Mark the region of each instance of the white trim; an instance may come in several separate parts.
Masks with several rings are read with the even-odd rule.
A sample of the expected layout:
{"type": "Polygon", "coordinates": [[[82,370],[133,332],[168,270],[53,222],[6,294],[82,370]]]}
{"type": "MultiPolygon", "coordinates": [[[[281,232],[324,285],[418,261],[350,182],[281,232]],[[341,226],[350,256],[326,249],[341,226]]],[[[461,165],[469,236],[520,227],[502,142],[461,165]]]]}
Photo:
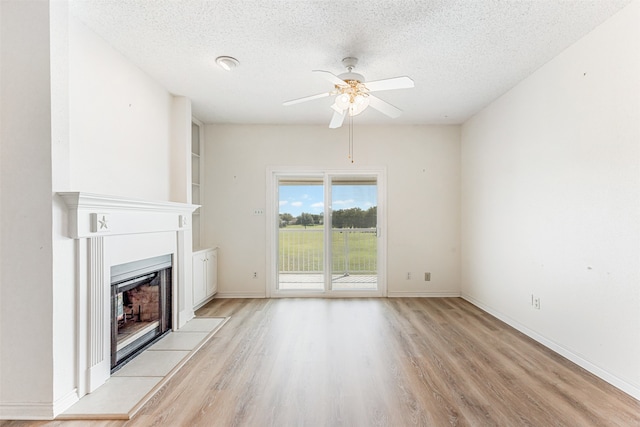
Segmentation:
{"type": "Polygon", "coordinates": [[[553,351],[588,371],[636,399],[640,400],[640,388],[621,379],[615,375],[597,366],[572,350],[561,345],[554,341],[547,338],[532,330],[511,318],[495,310],[469,295],[462,292],[461,297],[467,301],[519,331],[553,351]]]}
{"type": "Polygon", "coordinates": [[[215,294],[215,299],[220,299],[243,298],[254,298],[263,299],[268,297],[264,293],[248,292],[219,292],[215,294]]]}
{"type": "Polygon", "coordinates": [[[182,327],[195,316],[192,300],[193,281],[192,274],[192,236],[189,230],[181,230],[176,232],[176,253],[174,256],[172,274],[172,308],[172,329],[178,329],[182,327]],[[184,283],[184,287],[179,285],[184,283]]]}
{"type": "MultiPolygon", "coordinates": [[[[333,196],[332,197],[333,189],[331,184],[333,175],[325,173],[323,176],[323,216],[324,220],[322,236],[323,236],[323,259],[324,257],[323,274],[324,278],[323,285],[328,297],[332,296],[333,292],[332,285],[332,256],[333,252],[332,247],[332,231],[326,231],[333,228],[332,222],[333,196]]],[[[281,296],[287,296],[287,292],[276,290],[281,296]]]]}
{"type": "Polygon", "coordinates": [[[15,402],[8,404],[0,404],[0,420],[54,420],[54,413],[53,404],[49,403],[27,403],[15,402]]]}
{"type": "Polygon", "coordinates": [[[79,397],[76,388],[66,395],[59,399],[54,402],[53,407],[53,411],[56,416],[69,408],[79,401],[79,397]]]}
{"type": "Polygon", "coordinates": [[[388,291],[388,297],[391,298],[417,297],[432,297],[436,298],[453,297],[461,297],[460,292],[456,291],[427,291],[423,292],[405,291],[388,291]]]}
{"type": "Polygon", "coordinates": [[[59,414],[71,406],[79,401],[77,390],[75,389],[61,398],[52,403],[17,402],[0,404],[0,420],[52,420],[59,414]]]}
{"type": "Polygon", "coordinates": [[[156,201],[128,198],[116,196],[81,192],[58,192],[57,194],[62,197],[69,208],[85,208],[129,210],[141,211],[170,212],[191,212],[200,206],[196,205],[182,203],[163,201],[156,201]]]}
{"type": "Polygon", "coordinates": [[[79,397],[87,394],[89,388],[88,384],[87,363],[89,351],[88,346],[83,344],[88,341],[89,333],[88,321],[89,315],[89,303],[88,286],[85,286],[88,281],[89,273],[89,262],[81,262],[81,260],[87,260],[90,244],[88,239],[77,239],[74,243],[76,251],[75,263],[77,276],[78,279],[75,284],[76,288],[76,304],[78,321],[76,323],[76,354],[77,356],[76,369],[77,380],[76,391],[79,397]]]}
{"type": "Polygon", "coordinates": [[[295,290],[281,290],[283,291],[278,291],[271,295],[271,298],[299,298],[303,297],[316,298],[325,298],[329,299],[334,298],[376,298],[385,297],[378,291],[372,291],[364,290],[360,291],[354,290],[344,290],[328,292],[309,290],[311,291],[295,290]]]}
{"type": "Polygon", "coordinates": [[[88,240],[88,269],[89,277],[87,289],[88,301],[88,316],[87,323],[88,327],[87,368],[88,375],[87,392],[92,393],[110,377],[110,367],[111,325],[104,320],[110,316],[108,312],[110,307],[110,272],[106,271],[104,237],[96,237],[88,240]]]}
{"type": "Polygon", "coordinates": [[[199,303],[198,304],[193,306],[194,316],[195,318],[195,311],[202,307],[212,300],[217,296],[217,292],[216,294],[212,295],[199,303]]]}
{"type": "Polygon", "coordinates": [[[189,220],[185,223],[181,220],[180,215],[187,215],[191,217],[192,212],[200,206],[198,205],[170,202],[160,202],[78,192],[62,192],[57,193],[65,202],[69,209],[69,215],[68,234],[70,238],[84,238],[102,235],[134,234],[150,232],[186,230],[191,228],[189,220]],[[96,223],[95,222],[103,219],[107,226],[96,229],[96,223]]]}

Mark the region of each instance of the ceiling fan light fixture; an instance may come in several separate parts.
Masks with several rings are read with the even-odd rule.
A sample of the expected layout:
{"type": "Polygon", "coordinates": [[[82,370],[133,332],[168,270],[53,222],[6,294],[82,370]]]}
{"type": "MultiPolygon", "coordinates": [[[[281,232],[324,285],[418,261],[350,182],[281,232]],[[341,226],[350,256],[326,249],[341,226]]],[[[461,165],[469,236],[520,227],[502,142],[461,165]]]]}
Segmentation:
{"type": "Polygon", "coordinates": [[[367,106],[369,102],[368,97],[367,97],[360,94],[354,97],[354,104],[359,107],[363,107],[362,108],[367,106]]]}
{"type": "Polygon", "coordinates": [[[216,64],[226,71],[230,71],[239,66],[239,61],[236,59],[232,57],[228,56],[220,56],[215,59],[216,64]]]}
{"type": "Polygon", "coordinates": [[[369,105],[369,98],[366,96],[360,95],[356,95],[353,102],[351,105],[350,110],[350,115],[353,116],[357,115],[363,112],[369,105]]]}
{"type": "Polygon", "coordinates": [[[335,105],[342,110],[349,108],[351,103],[351,99],[350,95],[346,93],[342,93],[337,96],[335,100],[335,105]]]}

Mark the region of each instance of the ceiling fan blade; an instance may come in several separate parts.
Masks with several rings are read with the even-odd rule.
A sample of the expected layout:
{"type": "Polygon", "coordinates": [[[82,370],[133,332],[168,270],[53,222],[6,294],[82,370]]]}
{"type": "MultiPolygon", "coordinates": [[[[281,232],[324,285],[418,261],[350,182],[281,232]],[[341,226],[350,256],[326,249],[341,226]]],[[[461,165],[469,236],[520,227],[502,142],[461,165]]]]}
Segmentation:
{"type": "Polygon", "coordinates": [[[370,92],[378,91],[399,89],[410,88],[414,88],[414,83],[412,79],[406,76],[401,76],[403,77],[398,77],[380,80],[368,82],[365,82],[365,85],[370,92]]]}
{"type": "Polygon", "coordinates": [[[330,92],[326,92],[324,93],[318,94],[305,97],[287,101],[283,103],[283,106],[287,106],[296,104],[312,100],[321,98],[326,97],[330,95],[330,92]]]}
{"type": "Polygon", "coordinates": [[[338,86],[348,86],[348,84],[343,80],[334,74],[330,72],[321,70],[313,70],[313,72],[318,74],[324,77],[325,79],[338,86]]]}
{"type": "Polygon", "coordinates": [[[333,129],[341,127],[343,123],[344,119],[346,115],[346,110],[341,113],[336,110],[335,109],[330,123],[329,128],[333,129]]]}
{"type": "Polygon", "coordinates": [[[372,95],[369,95],[369,106],[375,109],[392,118],[396,118],[401,115],[402,111],[396,107],[372,95]]]}

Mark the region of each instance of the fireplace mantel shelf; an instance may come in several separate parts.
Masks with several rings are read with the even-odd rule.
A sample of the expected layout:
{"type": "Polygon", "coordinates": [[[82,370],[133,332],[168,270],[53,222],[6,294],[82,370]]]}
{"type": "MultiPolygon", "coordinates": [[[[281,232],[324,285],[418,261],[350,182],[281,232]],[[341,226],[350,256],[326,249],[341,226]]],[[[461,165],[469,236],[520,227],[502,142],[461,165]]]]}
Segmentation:
{"type": "Polygon", "coordinates": [[[68,232],[70,237],[75,239],[109,235],[127,234],[183,230],[190,229],[191,215],[200,205],[161,201],[152,201],[80,192],[59,192],[58,195],[63,199],[69,210],[69,225],[68,232]]]}

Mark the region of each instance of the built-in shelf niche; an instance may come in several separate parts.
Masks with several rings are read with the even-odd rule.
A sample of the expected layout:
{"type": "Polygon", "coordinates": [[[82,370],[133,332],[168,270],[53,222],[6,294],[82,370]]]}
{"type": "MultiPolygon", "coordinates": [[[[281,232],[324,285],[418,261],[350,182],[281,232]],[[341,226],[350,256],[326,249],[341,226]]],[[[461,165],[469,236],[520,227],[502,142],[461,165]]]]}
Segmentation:
{"type": "MultiPolygon", "coordinates": [[[[203,157],[203,124],[194,119],[192,123],[191,148],[191,167],[192,165],[191,180],[192,204],[202,205],[203,200],[202,196],[203,188],[203,169],[202,165],[203,157]]],[[[193,251],[197,250],[202,247],[201,232],[201,216],[202,208],[197,208],[192,215],[192,231],[193,251]]]]}

